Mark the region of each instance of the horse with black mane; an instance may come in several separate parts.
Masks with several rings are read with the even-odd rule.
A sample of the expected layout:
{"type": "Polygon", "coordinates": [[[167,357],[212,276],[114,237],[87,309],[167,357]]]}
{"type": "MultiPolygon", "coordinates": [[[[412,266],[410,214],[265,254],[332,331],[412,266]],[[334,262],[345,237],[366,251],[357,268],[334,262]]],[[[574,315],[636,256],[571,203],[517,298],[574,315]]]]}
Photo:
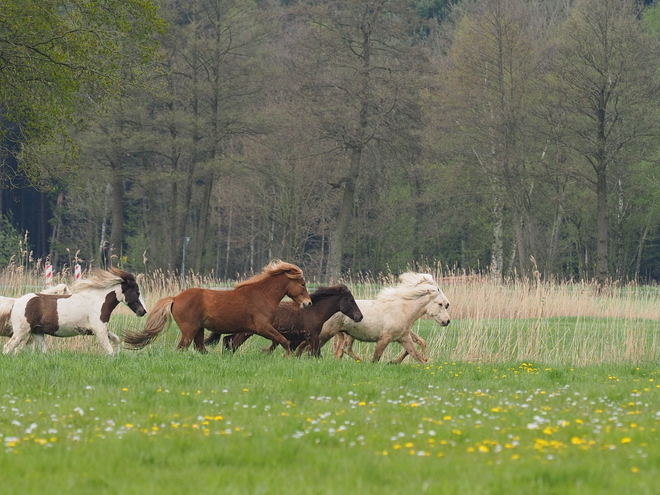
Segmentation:
{"type": "Polygon", "coordinates": [[[270,263],[261,273],[235,285],[232,290],[217,290],[197,288],[187,289],[175,296],[162,298],[153,306],[143,331],[126,333],[123,338],[126,346],[131,349],[141,349],[156,339],[161,332],[174,320],[181,331],[181,338],[177,348],[186,349],[194,342],[196,349],[201,352],[205,352],[204,339],[204,328],[219,334],[250,332],[277,342],[285,348],[288,357],[291,353],[288,340],[272,326],[278,305],[285,295],[290,297],[299,307],[304,308],[312,304],[301,269],[295,265],[277,260],[270,263]]]}
{"type": "MultiPolygon", "coordinates": [[[[59,295],[40,293],[30,293],[16,299],[13,303],[10,315],[13,336],[5,343],[3,353],[18,352],[32,336],[36,336],[44,351],[43,334],[59,337],[68,337],[82,335],[95,335],[103,348],[109,355],[114,353],[110,340],[119,345],[120,339],[113,333],[108,331],[108,322],[113,311],[119,303],[125,304],[139,317],[147,313],[134,274],[111,267],[108,271],[98,270],[88,278],[79,280],[70,287],[70,294],[59,295]]],[[[7,325],[0,321],[0,329],[7,325]]]]}
{"type": "MultiPolygon", "coordinates": [[[[303,310],[293,301],[284,301],[279,304],[273,325],[282,335],[288,339],[292,350],[296,350],[304,342],[308,342],[310,346],[310,355],[320,357],[319,335],[324,324],[333,314],[340,312],[352,320],[358,322],[362,320],[363,316],[352,294],[346,285],[340,284],[328,287],[320,287],[310,295],[313,303],[311,307],[303,310]]],[[[240,333],[224,337],[223,342],[225,348],[235,351],[253,334],[250,333],[240,333]]],[[[208,345],[212,345],[218,342],[221,334],[213,333],[204,342],[208,345]]],[[[265,350],[273,352],[279,344],[273,340],[271,346],[265,350]]]]}

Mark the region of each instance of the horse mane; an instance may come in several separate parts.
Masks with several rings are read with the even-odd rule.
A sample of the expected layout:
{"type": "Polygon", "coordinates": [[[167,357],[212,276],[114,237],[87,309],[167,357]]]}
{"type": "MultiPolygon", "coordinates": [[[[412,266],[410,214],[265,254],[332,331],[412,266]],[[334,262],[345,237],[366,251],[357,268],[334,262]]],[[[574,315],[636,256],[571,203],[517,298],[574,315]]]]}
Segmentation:
{"type": "Polygon", "coordinates": [[[400,284],[394,287],[383,288],[377,296],[378,300],[403,298],[404,299],[416,299],[427,294],[429,289],[434,289],[439,288],[432,275],[429,274],[410,272],[405,272],[399,276],[400,284]]]}
{"type": "Polygon", "coordinates": [[[238,288],[244,286],[258,283],[273,276],[279,275],[285,273],[288,278],[293,279],[303,279],[303,272],[298,266],[279,260],[273,260],[263,269],[262,273],[255,275],[250,278],[235,285],[234,288],[238,288]]]}
{"type": "Polygon", "coordinates": [[[132,280],[134,281],[135,277],[131,273],[115,268],[111,268],[108,270],[96,270],[87,278],[78,280],[71,286],[70,290],[72,293],[76,293],[87,290],[96,289],[107,289],[119,284],[132,280]]]}
{"type": "Polygon", "coordinates": [[[338,284],[338,285],[327,287],[319,287],[312,293],[310,295],[313,304],[327,297],[335,296],[339,294],[348,292],[348,288],[343,284],[338,284]]]}

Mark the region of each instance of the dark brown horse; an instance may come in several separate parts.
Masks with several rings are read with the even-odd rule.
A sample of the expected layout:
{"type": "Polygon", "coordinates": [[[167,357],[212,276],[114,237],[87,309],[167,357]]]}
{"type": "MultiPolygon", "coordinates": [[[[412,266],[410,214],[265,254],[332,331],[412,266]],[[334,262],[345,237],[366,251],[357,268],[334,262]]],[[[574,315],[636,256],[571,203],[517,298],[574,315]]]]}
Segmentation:
{"type": "Polygon", "coordinates": [[[288,340],[272,326],[278,306],[282,298],[287,295],[299,306],[303,308],[313,304],[307,291],[302,270],[293,264],[277,261],[265,267],[262,273],[236,285],[232,290],[216,290],[193,288],[185,290],[176,296],[163,298],[156,303],[150,312],[144,330],[140,332],[129,332],[124,334],[124,341],[128,348],[139,349],[154,341],[173,318],[181,331],[182,336],[177,348],[186,349],[193,341],[200,352],[205,352],[204,341],[204,329],[219,333],[232,333],[251,332],[275,341],[284,347],[289,356],[290,348],[288,340]]]}
{"type": "MultiPolygon", "coordinates": [[[[292,301],[280,302],[273,325],[289,341],[293,351],[302,343],[307,341],[310,345],[310,352],[312,356],[320,357],[319,334],[324,324],[333,314],[340,312],[357,322],[361,321],[363,316],[350,290],[342,284],[329,287],[321,287],[311,294],[313,304],[310,308],[302,310],[292,301]]],[[[226,336],[223,340],[225,348],[234,351],[250,337],[252,333],[240,333],[226,336]]],[[[220,338],[220,334],[214,333],[206,339],[205,344],[216,344],[220,338]]],[[[274,339],[268,351],[273,352],[279,343],[274,339]]]]}

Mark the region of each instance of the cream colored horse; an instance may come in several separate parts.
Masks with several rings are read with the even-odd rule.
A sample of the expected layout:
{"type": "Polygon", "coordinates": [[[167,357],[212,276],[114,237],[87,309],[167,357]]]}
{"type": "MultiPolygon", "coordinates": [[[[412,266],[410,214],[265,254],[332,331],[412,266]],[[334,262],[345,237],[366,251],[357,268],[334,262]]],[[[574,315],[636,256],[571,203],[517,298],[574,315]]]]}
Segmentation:
{"type": "Polygon", "coordinates": [[[443,326],[447,326],[450,322],[448,311],[449,301],[430,274],[407,272],[399,276],[400,284],[394,287],[383,289],[374,300],[356,300],[365,318],[360,322],[355,322],[338,313],[329,319],[324,325],[319,338],[321,346],[336,335],[346,334],[346,343],[336,351],[337,357],[341,357],[345,351],[354,358],[360,360],[359,356],[355,355],[350,347],[353,339],[376,343],[372,361],[379,361],[388,344],[393,341],[402,344],[404,351],[394,362],[400,362],[409,354],[420,363],[426,362],[426,344],[421,338],[412,332],[413,323],[423,316],[429,316],[443,326]],[[422,346],[422,354],[415,347],[415,342],[422,346]]]}

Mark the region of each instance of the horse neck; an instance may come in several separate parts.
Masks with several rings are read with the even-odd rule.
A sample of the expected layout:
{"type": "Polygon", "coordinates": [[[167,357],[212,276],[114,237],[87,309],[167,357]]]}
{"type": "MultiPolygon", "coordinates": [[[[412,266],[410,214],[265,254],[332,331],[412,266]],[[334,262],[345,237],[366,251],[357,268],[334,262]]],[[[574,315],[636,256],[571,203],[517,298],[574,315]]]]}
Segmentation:
{"type": "Polygon", "coordinates": [[[431,294],[412,299],[400,299],[401,304],[396,306],[400,306],[399,310],[401,315],[412,323],[418,319],[426,313],[426,307],[431,299],[431,294]]]}
{"type": "Polygon", "coordinates": [[[306,312],[312,312],[316,314],[322,318],[327,320],[334,314],[340,311],[340,303],[341,297],[338,295],[334,295],[325,297],[314,302],[310,307],[305,309],[306,312]]]}
{"type": "Polygon", "coordinates": [[[275,306],[284,298],[289,281],[285,274],[270,277],[254,284],[255,288],[258,287],[260,291],[267,295],[267,298],[272,300],[275,306]]]}

